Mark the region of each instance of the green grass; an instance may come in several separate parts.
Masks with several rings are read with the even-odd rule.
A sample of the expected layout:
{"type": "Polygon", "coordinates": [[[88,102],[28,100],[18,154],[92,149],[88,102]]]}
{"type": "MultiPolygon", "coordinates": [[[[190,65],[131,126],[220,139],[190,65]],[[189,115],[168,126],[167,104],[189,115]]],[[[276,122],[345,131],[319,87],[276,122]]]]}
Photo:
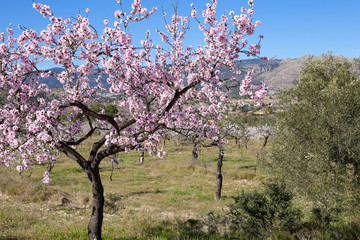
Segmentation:
{"type": "MultiPolygon", "coordinates": [[[[194,224],[205,217],[210,211],[215,214],[224,212],[229,204],[233,202],[233,197],[241,194],[242,190],[247,191],[258,190],[263,187],[262,182],[272,179],[262,174],[261,169],[257,169],[258,154],[261,147],[261,142],[252,141],[248,145],[248,149],[243,149],[243,155],[233,141],[226,146],[223,168],[223,181],[222,198],[218,201],[214,200],[216,161],[218,148],[203,148],[197,162],[191,160],[192,145],[167,141],[165,149],[168,153],[168,157],[164,159],[155,158],[145,155],[145,165],[138,164],[139,152],[119,153],[120,164],[116,165],[110,182],[111,164],[106,158],[101,165],[101,174],[105,192],[105,199],[103,233],[103,239],[121,239],[125,240],[146,239],[234,239],[208,233],[196,228],[194,224]]],[[[52,182],[48,184],[41,183],[43,173],[46,169],[46,165],[35,165],[31,172],[23,173],[21,177],[13,168],[0,167],[0,239],[87,239],[87,226],[91,212],[91,185],[86,175],[76,163],[62,156],[51,173],[52,182]]],[[[360,219],[350,215],[336,226],[336,231],[349,239],[357,233],[360,228],[360,219]]],[[[304,232],[305,236],[311,236],[315,239],[329,239],[333,236],[320,229],[315,229],[308,232],[304,232]]],[[[281,232],[274,234],[274,239],[291,239],[288,234],[281,232]]],[[[89,144],[84,144],[77,149],[84,155],[89,148],[89,144]]],[[[297,204],[303,209],[310,208],[305,201],[300,200],[297,204]]],[[[267,148],[272,147],[270,142],[267,148]]]]}
{"type": "MultiPolygon", "coordinates": [[[[240,156],[240,151],[232,141],[227,146],[223,167],[224,182],[223,189],[223,198],[219,201],[214,201],[216,163],[218,152],[218,148],[210,148],[202,149],[199,160],[195,163],[191,159],[192,145],[167,141],[165,148],[169,156],[163,160],[145,155],[145,165],[138,164],[139,152],[119,153],[120,164],[115,168],[110,182],[111,164],[106,158],[101,165],[101,174],[105,191],[105,212],[103,230],[104,239],[217,239],[218,236],[206,236],[200,231],[194,231],[184,225],[189,219],[201,219],[208,211],[219,212],[232,202],[231,196],[238,194],[243,190],[251,190],[259,187],[264,176],[254,172],[256,161],[256,154],[260,149],[260,144],[256,142],[249,143],[248,149],[244,149],[243,157],[240,156]]],[[[20,177],[14,169],[9,169],[3,166],[0,167],[0,230],[0,239],[87,239],[87,224],[90,216],[91,192],[91,185],[86,175],[76,163],[62,156],[51,173],[52,182],[47,185],[41,183],[42,173],[46,170],[46,166],[34,166],[31,175],[25,172],[20,177]]],[[[85,157],[90,144],[83,144],[78,149],[85,157]]]]}

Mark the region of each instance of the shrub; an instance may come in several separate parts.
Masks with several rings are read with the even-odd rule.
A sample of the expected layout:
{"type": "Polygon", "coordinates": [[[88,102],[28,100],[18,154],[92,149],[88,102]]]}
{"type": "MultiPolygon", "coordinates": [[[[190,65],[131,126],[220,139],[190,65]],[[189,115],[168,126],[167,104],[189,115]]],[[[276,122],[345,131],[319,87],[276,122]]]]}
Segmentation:
{"type": "Polygon", "coordinates": [[[295,232],[300,225],[301,211],[292,205],[293,194],[287,189],[285,184],[270,183],[265,185],[265,190],[261,192],[256,191],[247,193],[243,192],[239,196],[234,197],[235,203],[230,205],[229,217],[231,218],[232,230],[238,234],[247,238],[265,238],[270,236],[275,232],[280,230],[291,233],[295,232]]]}

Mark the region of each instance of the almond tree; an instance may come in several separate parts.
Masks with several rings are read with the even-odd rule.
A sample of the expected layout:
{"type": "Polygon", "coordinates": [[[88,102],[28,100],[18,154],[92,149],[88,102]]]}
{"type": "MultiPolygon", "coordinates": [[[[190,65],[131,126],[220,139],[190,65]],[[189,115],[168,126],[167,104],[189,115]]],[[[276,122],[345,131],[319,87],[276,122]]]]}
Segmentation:
{"type": "MultiPolygon", "coordinates": [[[[214,194],[215,200],[219,200],[221,197],[221,193],[223,184],[223,180],[222,167],[224,159],[225,152],[226,150],[225,145],[228,141],[227,138],[231,137],[234,130],[234,125],[226,121],[222,121],[217,123],[217,128],[215,133],[210,138],[206,138],[206,136],[192,129],[168,129],[175,132],[185,140],[189,141],[193,144],[192,157],[192,161],[197,161],[198,157],[198,149],[202,148],[217,147],[219,151],[218,156],[216,172],[215,176],[216,178],[216,186],[214,194]]],[[[213,120],[208,119],[209,122],[213,120]]]]}
{"type": "MultiPolygon", "coordinates": [[[[117,0],[121,9],[114,12],[116,19],[111,25],[108,20],[104,20],[105,27],[102,32],[97,32],[90,24],[88,17],[79,14],[73,19],[64,19],[55,16],[48,6],[36,2],[32,6],[50,22],[47,28],[39,33],[29,28],[22,28],[21,36],[15,37],[11,28],[0,34],[0,89],[8,95],[0,111],[0,160],[3,165],[16,168],[20,172],[31,169],[31,164],[48,162],[51,169],[57,160],[53,150],[59,150],[81,167],[92,184],[92,213],[88,228],[89,239],[101,239],[101,231],[103,218],[104,190],[99,172],[99,167],[103,159],[122,151],[144,150],[163,158],[166,154],[158,146],[163,129],[177,127],[197,129],[209,138],[216,136],[216,125],[202,117],[212,113],[217,121],[222,118],[221,112],[228,97],[227,89],[232,83],[238,84],[236,77],[229,79],[222,78],[218,69],[222,66],[234,70],[241,53],[254,57],[259,55],[260,42],[249,46],[246,37],[253,34],[260,21],[254,22],[251,16],[254,11],[252,0],[248,9],[242,8],[239,16],[232,11],[224,13],[217,19],[217,0],[206,5],[199,18],[194,5],[190,15],[184,17],[179,14],[176,7],[171,19],[165,25],[166,31],[156,31],[162,37],[162,43],[157,45],[153,43],[149,31],[145,33],[144,39],[138,47],[132,40],[132,35],[128,30],[128,26],[148,19],[157,9],[148,10],[141,6],[141,0],[134,0],[130,14],[122,11],[121,2],[117,0]],[[108,92],[122,97],[117,106],[123,113],[114,117],[105,113],[98,113],[90,109],[90,101],[102,102],[102,94],[108,92]],[[53,75],[63,85],[61,98],[45,101],[41,96],[52,91],[47,85],[41,83],[41,79],[53,75]],[[190,31],[190,21],[196,24],[204,34],[204,45],[196,47],[183,45],[186,34],[190,31]],[[93,143],[88,155],[80,154],[74,147],[92,136],[99,126],[100,122],[103,135],[93,143]],[[37,65],[45,61],[51,62],[64,69],[59,73],[39,69],[37,65]],[[97,85],[92,87],[89,83],[89,74],[98,74],[97,85]],[[102,76],[107,76],[107,81],[110,86],[109,90],[104,89],[100,80],[102,76]],[[197,98],[201,104],[193,107],[188,103],[197,98]],[[85,121],[78,120],[80,114],[85,117],[85,121]],[[86,124],[88,131],[84,132],[86,124]]],[[[241,83],[241,94],[249,94],[260,102],[267,91],[265,86],[254,87],[250,83],[251,76],[241,83]]],[[[43,183],[51,182],[49,170],[44,175],[43,183]]]]}
{"type": "Polygon", "coordinates": [[[218,156],[216,174],[216,186],[214,194],[215,200],[219,200],[221,198],[221,194],[223,183],[223,178],[222,169],[225,153],[226,150],[225,145],[227,142],[227,138],[231,137],[231,133],[233,130],[233,125],[232,125],[225,121],[226,122],[220,122],[218,125],[218,132],[217,137],[213,138],[213,142],[207,145],[203,145],[203,147],[210,147],[215,146],[219,149],[218,156]]]}

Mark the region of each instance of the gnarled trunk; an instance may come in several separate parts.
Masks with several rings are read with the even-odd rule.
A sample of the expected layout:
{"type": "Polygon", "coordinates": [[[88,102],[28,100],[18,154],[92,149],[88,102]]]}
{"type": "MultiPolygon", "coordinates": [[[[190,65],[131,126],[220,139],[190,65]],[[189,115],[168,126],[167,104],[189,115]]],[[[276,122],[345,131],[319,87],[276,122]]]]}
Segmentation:
{"type": "Polygon", "coordinates": [[[87,171],[88,176],[92,183],[93,202],[92,203],[92,213],[89,224],[88,225],[88,234],[89,240],[100,240],[102,239],[101,234],[103,219],[104,197],[104,189],[102,184],[98,167],[93,168],[89,167],[92,168],[87,171]]]}
{"type": "Polygon", "coordinates": [[[271,135],[266,135],[262,136],[264,137],[264,142],[263,143],[262,150],[264,150],[267,144],[268,140],[270,136],[271,135]]]}
{"type": "Polygon", "coordinates": [[[222,172],[222,166],[224,154],[224,149],[223,147],[219,145],[218,147],[219,149],[219,153],[217,165],[217,170],[216,175],[217,183],[215,191],[215,200],[219,200],[221,197],[221,192],[223,179],[222,172]]]}

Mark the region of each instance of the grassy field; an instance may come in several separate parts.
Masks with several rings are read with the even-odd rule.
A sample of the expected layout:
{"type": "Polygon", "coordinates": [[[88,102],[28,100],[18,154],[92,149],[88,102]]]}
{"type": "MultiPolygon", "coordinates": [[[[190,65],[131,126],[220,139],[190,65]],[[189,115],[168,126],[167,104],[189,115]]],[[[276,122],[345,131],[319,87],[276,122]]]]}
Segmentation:
{"type": "MultiPolygon", "coordinates": [[[[215,201],[214,197],[216,164],[218,152],[217,148],[203,148],[199,159],[196,163],[191,160],[191,145],[183,143],[178,143],[167,141],[165,146],[168,156],[164,159],[160,159],[146,156],[144,166],[138,162],[139,152],[121,153],[118,157],[120,163],[115,168],[110,182],[111,164],[108,160],[104,160],[101,166],[101,171],[106,198],[103,231],[104,239],[167,239],[168,234],[181,238],[202,238],[201,233],[186,232],[187,224],[202,218],[209,212],[220,212],[232,202],[232,196],[239,194],[243,190],[252,190],[260,187],[263,178],[260,174],[255,172],[256,156],[260,149],[260,143],[254,141],[249,144],[248,149],[244,149],[243,158],[234,142],[230,142],[227,146],[223,168],[224,182],[221,201],[215,201]]],[[[72,161],[62,156],[51,173],[52,182],[47,185],[41,183],[42,173],[46,170],[45,166],[35,166],[31,173],[27,172],[19,176],[15,170],[1,166],[0,171],[0,239],[87,239],[87,224],[90,216],[91,186],[83,170],[72,161]]],[[[85,143],[77,149],[83,153],[87,152],[90,145],[85,143]]]]}

